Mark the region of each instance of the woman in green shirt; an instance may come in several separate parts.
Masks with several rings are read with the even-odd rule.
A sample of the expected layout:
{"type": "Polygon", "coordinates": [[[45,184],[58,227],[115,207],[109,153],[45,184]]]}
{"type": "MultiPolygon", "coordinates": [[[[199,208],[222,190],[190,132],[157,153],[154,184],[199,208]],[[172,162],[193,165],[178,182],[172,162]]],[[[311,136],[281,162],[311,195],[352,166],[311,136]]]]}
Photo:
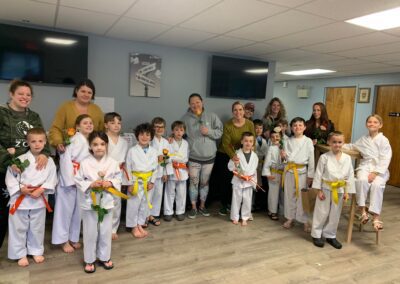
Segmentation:
{"type": "Polygon", "coordinates": [[[215,162],[214,169],[213,168],[214,173],[217,178],[215,184],[218,191],[219,190],[222,207],[218,214],[222,215],[226,215],[232,198],[232,187],[231,182],[233,175],[228,169],[227,165],[230,159],[235,160],[239,160],[235,151],[241,148],[241,137],[243,132],[250,132],[255,135],[254,126],[252,122],[244,117],[244,105],[238,101],[233,103],[232,108],[233,118],[225,122],[221,142],[218,149],[215,162]]]}

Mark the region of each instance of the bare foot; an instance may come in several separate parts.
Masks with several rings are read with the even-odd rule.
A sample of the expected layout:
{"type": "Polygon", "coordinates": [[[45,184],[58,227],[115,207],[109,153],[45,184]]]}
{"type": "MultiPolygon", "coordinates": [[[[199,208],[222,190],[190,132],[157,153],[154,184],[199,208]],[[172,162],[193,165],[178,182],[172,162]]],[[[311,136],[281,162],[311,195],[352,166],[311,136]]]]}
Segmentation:
{"type": "Polygon", "coordinates": [[[143,235],[138,228],[138,225],[136,228],[135,226],[132,230],[132,235],[136,238],[141,238],[145,237],[143,235]]]}
{"type": "Polygon", "coordinates": [[[239,223],[237,220],[232,220],[232,223],[236,225],[239,223]]]}
{"type": "Polygon", "coordinates": [[[118,238],[118,234],[116,233],[112,233],[112,240],[117,240],[118,238]]]}
{"type": "Polygon", "coordinates": [[[141,232],[144,237],[148,236],[148,232],[146,230],[145,231],[143,227],[139,225],[138,228],[140,232],[141,232]]]}
{"type": "Polygon", "coordinates": [[[242,225],[243,226],[247,226],[248,225],[247,220],[242,220],[241,226],[242,225]]]}
{"type": "Polygon", "coordinates": [[[70,245],[75,249],[80,249],[81,248],[81,244],[78,242],[70,242],[70,245]]]}
{"type": "Polygon", "coordinates": [[[289,228],[293,227],[293,220],[288,219],[282,226],[287,229],[291,229],[289,228]]]}
{"type": "Polygon", "coordinates": [[[63,251],[66,253],[73,253],[75,249],[74,248],[69,242],[69,241],[65,243],[62,246],[63,251]]]}
{"type": "Polygon", "coordinates": [[[28,261],[27,257],[24,257],[18,260],[18,265],[22,267],[25,267],[29,265],[29,261],[28,261]]]}
{"type": "Polygon", "coordinates": [[[304,229],[303,227],[304,232],[309,233],[311,232],[311,227],[308,223],[304,223],[304,229]]]}
{"type": "Polygon", "coordinates": [[[45,259],[45,257],[41,255],[37,256],[33,256],[33,258],[35,262],[35,263],[40,264],[38,263],[43,263],[45,259]]]}

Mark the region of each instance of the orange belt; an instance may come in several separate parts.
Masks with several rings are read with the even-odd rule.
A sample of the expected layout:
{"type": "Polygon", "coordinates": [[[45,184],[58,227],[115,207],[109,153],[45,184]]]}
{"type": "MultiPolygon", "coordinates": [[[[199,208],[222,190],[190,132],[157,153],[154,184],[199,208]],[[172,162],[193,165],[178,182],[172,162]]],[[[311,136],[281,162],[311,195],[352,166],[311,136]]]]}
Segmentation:
{"type": "Polygon", "coordinates": [[[174,167],[175,174],[178,180],[181,180],[179,169],[186,169],[187,171],[187,167],[185,163],[181,163],[174,161],[172,163],[173,169],[174,167]]]}
{"type": "MultiPolygon", "coordinates": [[[[14,214],[19,207],[22,202],[26,196],[27,195],[21,194],[17,199],[16,201],[10,209],[9,212],[11,215],[15,215],[14,214]]],[[[42,199],[45,205],[48,212],[53,212],[53,211],[45,197],[44,194],[41,194],[42,199]]],[[[41,186],[34,187],[30,186],[28,188],[36,190],[41,188],[41,186]]]]}
{"type": "Polygon", "coordinates": [[[239,172],[234,170],[233,173],[234,175],[243,180],[249,182],[253,183],[256,187],[257,190],[257,188],[263,191],[264,193],[265,191],[265,190],[255,182],[252,178],[252,176],[248,176],[240,174],[239,172]]]}
{"type": "Polygon", "coordinates": [[[76,175],[80,168],[80,163],[73,160],[72,162],[73,166],[73,170],[75,176],[76,175]]]}
{"type": "Polygon", "coordinates": [[[121,163],[120,168],[124,174],[126,178],[127,181],[131,180],[130,179],[127,171],[123,163],[122,165],[121,163]]]}

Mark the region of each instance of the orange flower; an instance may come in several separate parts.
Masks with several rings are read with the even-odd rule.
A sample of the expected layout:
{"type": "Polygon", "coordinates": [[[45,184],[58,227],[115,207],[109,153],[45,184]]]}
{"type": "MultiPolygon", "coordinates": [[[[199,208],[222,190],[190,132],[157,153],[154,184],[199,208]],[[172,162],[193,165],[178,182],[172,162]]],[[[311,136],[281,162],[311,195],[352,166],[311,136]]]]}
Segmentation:
{"type": "Polygon", "coordinates": [[[70,136],[70,137],[75,135],[76,130],[73,128],[68,128],[67,131],[67,135],[70,136]]]}
{"type": "Polygon", "coordinates": [[[168,149],[163,149],[162,153],[163,153],[164,156],[167,156],[169,153],[168,149]]]}

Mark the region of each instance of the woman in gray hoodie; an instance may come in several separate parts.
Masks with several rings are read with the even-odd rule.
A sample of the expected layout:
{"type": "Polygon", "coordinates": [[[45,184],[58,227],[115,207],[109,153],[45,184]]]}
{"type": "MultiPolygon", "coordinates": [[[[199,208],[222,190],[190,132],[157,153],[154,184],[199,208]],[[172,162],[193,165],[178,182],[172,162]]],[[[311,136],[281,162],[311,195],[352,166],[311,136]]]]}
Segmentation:
{"type": "Polygon", "coordinates": [[[209,113],[204,110],[202,97],[198,94],[194,93],[189,96],[189,109],[182,119],[186,126],[187,140],[189,144],[189,177],[190,181],[189,192],[192,208],[189,212],[188,217],[194,219],[198,212],[205,216],[211,216],[205,207],[205,205],[209,189],[209,181],[215,158],[217,149],[215,141],[221,138],[223,130],[223,124],[215,113],[209,113]],[[200,195],[200,205],[197,210],[197,202],[200,195]]]}

